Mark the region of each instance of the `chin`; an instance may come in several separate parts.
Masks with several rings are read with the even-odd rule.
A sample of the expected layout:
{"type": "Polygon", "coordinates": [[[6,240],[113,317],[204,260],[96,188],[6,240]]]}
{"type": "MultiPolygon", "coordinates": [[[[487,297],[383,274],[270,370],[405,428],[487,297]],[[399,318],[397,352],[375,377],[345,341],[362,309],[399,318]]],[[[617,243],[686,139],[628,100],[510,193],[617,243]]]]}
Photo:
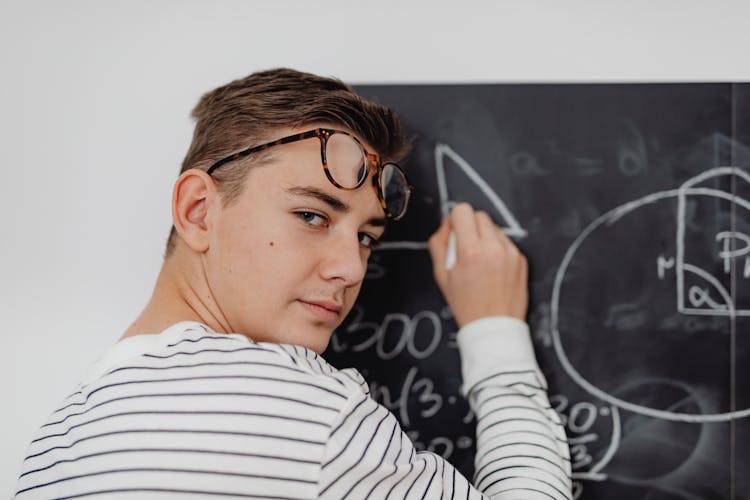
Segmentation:
{"type": "Polygon", "coordinates": [[[316,338],[311,342],[305,342],[304,346],[320,355],[324,352],[328,345],[329,344],[332,333],[329,333],[324,339],[320,338],[320,339],[316,338]]]}
{"type": "Polygon", "coordinates": [[[313,351],[320,355],[327,348],[334,330],[329,329],[328,325],[324,328],[319,325],[312,326],[308,324],[301,328],[295,328],[287,331],[285,335],[279,335],[275,337],[277,342],[282,343],[291,344],[304,347],[313,351]]]}

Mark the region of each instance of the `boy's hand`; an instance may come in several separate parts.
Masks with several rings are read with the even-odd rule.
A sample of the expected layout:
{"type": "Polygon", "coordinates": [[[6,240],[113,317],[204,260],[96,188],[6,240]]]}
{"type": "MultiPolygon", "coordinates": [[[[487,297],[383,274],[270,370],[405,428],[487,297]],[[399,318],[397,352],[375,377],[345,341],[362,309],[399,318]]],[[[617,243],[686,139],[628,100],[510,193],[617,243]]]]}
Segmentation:
{"type": "Polygon", "coordinates": [[[429,240],[429,249],[433,262],[433,272],[439,287],[452,311],[457,324],[461,327],[474,320],[489,316],[509,316],[524,320],[526,315],[528,303],[528,274],[527,261],[515,245],[490,218],[485,212],[475,211],[467,202],[456,205],[429,240]],[[450,270],[446,270],[446,254],[451,229],[456,235],[456,263],[450,270]]]}

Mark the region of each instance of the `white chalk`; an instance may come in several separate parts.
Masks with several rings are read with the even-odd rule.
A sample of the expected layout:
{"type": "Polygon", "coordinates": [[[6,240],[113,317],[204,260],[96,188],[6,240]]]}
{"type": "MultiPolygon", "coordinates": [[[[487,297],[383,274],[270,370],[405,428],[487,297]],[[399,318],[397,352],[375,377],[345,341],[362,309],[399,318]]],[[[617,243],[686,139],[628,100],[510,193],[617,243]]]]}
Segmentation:
{"type": "Polygon", "coordinates": [[[456,239],[455,234],[452,230],[449,237],[448,247],[447,250],[445,266],[448,271],[453,268],[456,262],[456,239]]]}

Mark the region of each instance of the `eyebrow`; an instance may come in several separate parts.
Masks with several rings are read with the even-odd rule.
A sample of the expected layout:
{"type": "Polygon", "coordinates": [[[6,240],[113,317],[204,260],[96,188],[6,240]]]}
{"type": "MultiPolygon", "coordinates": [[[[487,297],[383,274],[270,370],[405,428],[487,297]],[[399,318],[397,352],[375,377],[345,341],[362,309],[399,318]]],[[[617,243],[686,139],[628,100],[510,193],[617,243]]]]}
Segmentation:
{"type": "MultiPolygon", "coordinates": [[[[333,210],[340,213],[345,213],[349,212],[351,207],[340,199],[325,192],[315,187],[306,186],[304,187],[299,187],[285,188],[285,191],[291,195],[312,198],[321,201],[329,206],[333,210]]],[[[366,224],[382,227],[387,226],[387,219],[384,217],[375,217],[369,219],[366,224]]]]}

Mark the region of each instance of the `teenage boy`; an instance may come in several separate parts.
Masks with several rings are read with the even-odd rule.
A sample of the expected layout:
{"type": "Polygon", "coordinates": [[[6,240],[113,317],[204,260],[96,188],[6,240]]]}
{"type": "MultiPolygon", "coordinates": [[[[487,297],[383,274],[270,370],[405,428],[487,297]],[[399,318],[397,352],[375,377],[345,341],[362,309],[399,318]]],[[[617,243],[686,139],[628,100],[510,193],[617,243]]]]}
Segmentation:
{"type": "Polygon", "coordinates": [[[42,427],[27,452],[16,498],[353,498],[571,498],[568,450],[562,425],[547,399],[545,381],[535,361],[525,318],[527,306],[527,270],[525,258],[486,214],[458,204],[429,240],[435,278],[460,328],[458,339],[464,380],[463,391],[477,417],[476,474],[473,485],[442,458],[430,452],[416,452],[394,416],[368,396],[366,381],[353,369],[336,370],[319,356],[353,305],[365,277],[368,256],[389,222],[406,214],[411,189],[402,170],[395,163],[407,152],[398,119],[389,109],[361,98],[340,81],[285,69],[255,73],[205,94],[193,112],[196,122],[193,140],[172,193],[173,224],[164,262],[152,296],[142,313],[42,427]],[[451,230],[456,237],[456,264],[446,270],[446,254],[451,230]]]}

